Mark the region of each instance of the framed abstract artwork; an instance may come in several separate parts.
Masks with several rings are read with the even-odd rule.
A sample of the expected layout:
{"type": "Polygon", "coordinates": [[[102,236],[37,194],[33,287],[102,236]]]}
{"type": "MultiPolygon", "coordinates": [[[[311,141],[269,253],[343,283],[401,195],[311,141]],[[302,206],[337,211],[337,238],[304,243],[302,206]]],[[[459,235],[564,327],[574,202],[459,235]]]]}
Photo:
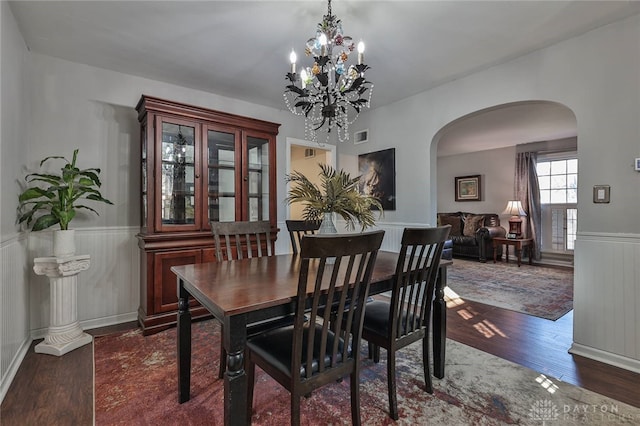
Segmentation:
{"type": "Polygon", "coordinates": [[[481,201],[481,175],[472,175],[470,176],[455,177],[455,201],[481,201]]]}
{"type": "Polygon", "coordinates": [[[395,168],[395,148],[364,154],[358,155],[359,173],[362,177],[359,186],[359,190],[362,194],[374,196],[379,199],[382,206],[385,211],[394,211],[396,207],[395,168]]]}

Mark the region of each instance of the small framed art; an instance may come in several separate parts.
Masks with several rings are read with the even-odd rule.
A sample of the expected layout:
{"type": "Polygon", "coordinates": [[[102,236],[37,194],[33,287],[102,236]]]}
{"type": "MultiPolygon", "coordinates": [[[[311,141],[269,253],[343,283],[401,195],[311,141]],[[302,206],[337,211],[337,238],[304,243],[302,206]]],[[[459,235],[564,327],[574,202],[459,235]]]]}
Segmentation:
{"type": "Polygon", "coordinates": [[[455,177],[455,201],[481,201],[481,175],[473,175],[469,176],[455,177]]]}

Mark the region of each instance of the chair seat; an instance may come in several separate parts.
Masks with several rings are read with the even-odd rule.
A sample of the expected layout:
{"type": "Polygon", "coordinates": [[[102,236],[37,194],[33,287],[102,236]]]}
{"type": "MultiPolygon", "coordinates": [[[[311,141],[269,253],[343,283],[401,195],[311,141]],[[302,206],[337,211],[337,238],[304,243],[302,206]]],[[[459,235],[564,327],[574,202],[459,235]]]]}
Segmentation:
{"type": "MultiPolygon", "coordinates": [[[[292,354],[292,349],[294,337],[294,326],[292,325],[273,330],[262,334],[247,341],[247,345],[249,349],[266,360],[286,375],[291,376],[292,354]]],[[[324,359],[325,365],[330,365],[331,361],[331,353],[335,338],[335,334],[329,331],[324,359]]],[[[313,353],[312,374],[318,373],[320,353],[313,353]]],[[[319,340],[322,334],[322,326],[319,324],[315,324],[316,330],[314,334],[316,338],[315,349],[319,347],[319,340]]],[[[302,350],[302,360],[306,359],[307,349],[307,335],[305,331],[304,336],[302,350]]],[[[339,337],[337,360],[338,362],[342,361],[341,352],[344,346],[344,341],[339,337]]],[[[306,375],[306,369],[303,362],[300,371],[301,378],[306,375]]],[[[348,352],[351,356],[351,347],[349,347],[348,352]]]]}
{"type": "MultiPolygon", "coordinates": [[[[372,334],[382,336],[387,336],[389,333],[389,311],[391,307],[390,303],[384,301],[376,300],[366,304],[366,308],[364,314],[363,333],[368,335],[372,334]]],[[[403,311],[402,318],[402,334],[406,333],[407,315],[406,311],[403,311]]],[[[410,319],[412,320],[414,316],[410,315],[410,319]]]]}
{"type": "Polygon", "coordinates": [[[253,323],[247,324],[247,337],[249,338],[269,331],[275,329],[291,325],[293,324],[295,318],[294,314],[290,314],[274,319],[270,319],[253,323]]]}

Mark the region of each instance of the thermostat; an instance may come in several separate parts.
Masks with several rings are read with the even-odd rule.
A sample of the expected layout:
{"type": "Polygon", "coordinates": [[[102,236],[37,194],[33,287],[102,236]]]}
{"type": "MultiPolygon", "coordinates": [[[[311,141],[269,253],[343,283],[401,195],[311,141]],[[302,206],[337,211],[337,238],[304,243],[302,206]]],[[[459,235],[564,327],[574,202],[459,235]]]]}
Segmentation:
{"type": "Polygon", "coordinates": [[[635,158],[635,169],[636,171],[640,171],[640,158],[635,158]]]}

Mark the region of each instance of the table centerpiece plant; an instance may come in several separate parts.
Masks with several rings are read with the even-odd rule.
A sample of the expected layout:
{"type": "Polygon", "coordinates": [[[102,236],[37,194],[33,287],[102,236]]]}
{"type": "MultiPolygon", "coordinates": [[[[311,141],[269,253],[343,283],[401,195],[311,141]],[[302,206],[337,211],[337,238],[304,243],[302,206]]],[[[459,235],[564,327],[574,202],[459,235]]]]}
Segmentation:
{"type": "Polygon", "coordinates": [[[74,251],[73,243],[74,233],[69,228],[70,222],[75,218],[77,209],[84,209],[99,214],[95,209],[83,203],[88,200],[110,204],[114,204],[109,200],[103,197],[99,190],[101,183],[99,178],[100,168],[81,169],[76,166],[79,149],[74,149],[72,162],[61,156],[50,156],[43,159],[39,165],[41,169],[49,160],[62,159],[65,163],[58,175],[49,171],[26,174],[25,179],[28,187],[19,196],[19,223],[25,223],[34,231],[40,231],[59,224],[60,230],[54,233],[54,256],[72,255],[74,251]]]}
{"type": "Polygon", "coordinates": [[[303,216],[304,220],[313,221],[322,221],[320,233],[333,233],[337,232],[334,226],[331,213],[335,213],[341,216],[345,221],[348,229],[354,229],[358,222],[362,230],[375,225],[376,216],[372,208],[378,210],[378,218],[382,217],[383,213],[382,205],[376,197],[365,195],[359,192],[358,186],[361,176],[353,177],[343,170],[337,170],[330,165],[320,164],[320,186],[313,183],[302,173],[295,171],[286,177],[287,182],[292,184],[285,200],[288,204],[299,203],[304,203],[303,216]]]}

